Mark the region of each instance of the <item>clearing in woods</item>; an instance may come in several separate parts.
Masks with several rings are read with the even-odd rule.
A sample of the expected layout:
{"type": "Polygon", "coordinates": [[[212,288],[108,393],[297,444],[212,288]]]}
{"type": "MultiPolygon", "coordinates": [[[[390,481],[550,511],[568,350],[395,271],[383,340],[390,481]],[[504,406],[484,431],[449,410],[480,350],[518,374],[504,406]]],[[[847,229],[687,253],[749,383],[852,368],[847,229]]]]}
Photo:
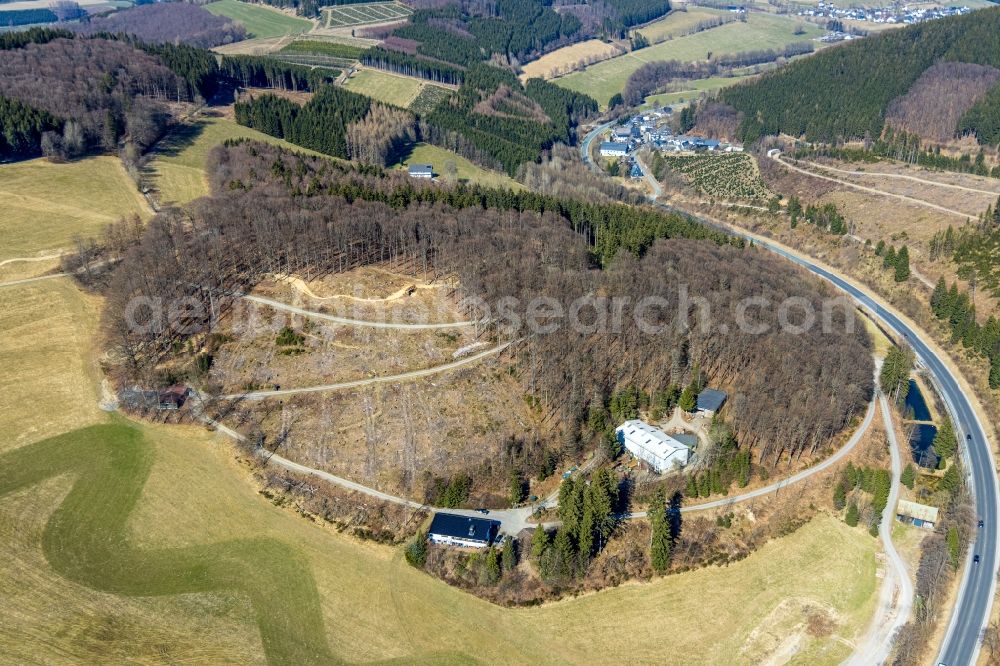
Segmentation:
{"type": "Polygon", "coordinates": [[[629,76],[646,63],[660,60],[703,61],[710,55],[723,55],[746,51],[783,48],[792,43],[809,41],[825,33],[815,25],[803,23],[793,18],[768,14],[752,13],[748,22],[737,22],[664,42],[598,63],[581,72],[576,72],[553,80],[557,85],[593,96],[603,109],[614,94],[622,91],[629,76]],[[799,26],[803,30],[803,34],[794,34],[799,26]]]}
{"type": "Polygon", "coordinates": [[[278,145],[302,153],[320,155],[315,152],[292,144],[250,128],[239,125],[235,121],[216,116],[203,116],[175,128],[160,144],[152,154],[154,158],[149,168],[149,182],[157,192],[161,205],[189,203],[193,199],[210,194],[205,170],[207,157],[211,149],[227,140],[242,137],[278,145]]]}
{"type": "Polygon", "coordinates": [[[740,562],[624,586],[535,608],[507,610],[470,596],[408,566],[399,550],[349,538],[309,522],[263,498],[218,435],[196,427],[136,424],[98,411],[97,372],[90,361],[98,303],[65,280],[4,290],[0,355],[16,393],[3,403],[1,427],[8,436],[0,446],[0,603],[8,611],[0,628],[0,651],[14,661],[207,661],[231,663],[404,660],[408,663],[454,663],[472,660],[536,663],[553,660],[553,645],[566,663],[589,663],[594,653],[619,650],[627,640],[633,661],[686,664],[755,663],[782,648],[768,637],[796,634],[798,655],[807,663],[837,663],[851,650],[846,644],[869,618],[875,598],[875,540],[824,514],[740,562]],[[666,624],[698,626],[699,631],[677,633],[667,657],[656,641],[631,641],[621,630],[628,625],[639,635],[653,633],[666,624]],[[824,614],[830,633],[805,633],[801,614],[786,612],[787,598],[824,614]]]}
{"type": "Polygon", "coordinates": [[[407,154],[403,155],[397,167],[403,169],[413,164],[431,164],[434,168],[435,177],[448,181],[457,179],[492,187],[500,187],[517,190],[524,189],[522,185],[503,173],[485,169],[473,163],[467,159],[451,151],[427,143],[418,143],[413,146],[407,154]],[[450,173],[448,167],[450,162],[455,164],[455,174],[450,173]]]}
{"type": "Polygon", "coordinates": [[[250,4],[234,0],[217,0],[204,5],[207,10],[214,14],[224,16],[235,20],[243,24],[248,32],[248,36],[254,38],[270,38],[309,31],[313,26],[311,21],[293,16],[262,4],[250,4]]]}
{"type": "Polygon", "coordinates": [[[54,164],[42,158],[0,165],[0,195],[3,199],[3,213],[0,217],[0,237],[3,241],[0,251],[0,260],[49,254],[60,249],[70,249],[76,236],[87,238],[98,235],[104,227],[124,216],[135,214],[145,218],[151,215],[151,210],[126,173],[119,159],[109,156],[97,156],[62,164],[54,164]]]}
{"type": "Polygon", "coordinates": [[[360,69],[346,81],[344,87],[349,90],[404,109],[409,107],[427,84],[415,78],[397,75],[374,69],[360,69]]]}

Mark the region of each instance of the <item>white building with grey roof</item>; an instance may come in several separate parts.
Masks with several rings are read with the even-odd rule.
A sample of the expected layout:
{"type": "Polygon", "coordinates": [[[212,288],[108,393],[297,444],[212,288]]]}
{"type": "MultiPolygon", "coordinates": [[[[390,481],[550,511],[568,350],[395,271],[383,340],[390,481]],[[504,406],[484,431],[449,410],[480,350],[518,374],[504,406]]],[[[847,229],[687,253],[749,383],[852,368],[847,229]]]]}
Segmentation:
{"type": "Polygon", "coordinates": [[[631,420],[623,423],[615,431],[617,440],[635,457],[647,463],[658,473],[666,472],[686,465],[689,459],[690,451],[689,447],[677,439],[657,428],[649,425],[639,420],[631,420]]]}

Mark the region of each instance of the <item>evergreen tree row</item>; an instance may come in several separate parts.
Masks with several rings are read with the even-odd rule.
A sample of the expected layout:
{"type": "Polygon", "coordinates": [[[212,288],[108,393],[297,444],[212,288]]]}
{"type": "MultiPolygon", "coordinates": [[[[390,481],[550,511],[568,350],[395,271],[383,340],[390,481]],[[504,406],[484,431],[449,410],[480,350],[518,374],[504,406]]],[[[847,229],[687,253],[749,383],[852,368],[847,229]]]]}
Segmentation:
{"type": "Polygon", "coordinates": [[[332,82],[337,73],[332,70],[288,63],[262,56],[237,55],[223,57],[219,74],[244,87],[262,87],[296,91],[305,91],[316,90],[320,85],[332,82]]]}
{"type": "Polygon", "coordinates": [[[365,116],[371,108],[371,99],[337,87],[328,85],[320,88],[309,102],[301,106],[287,99],[271,94],[267,94],[235,103],[234,108],[235,116],[238,123],[313,150],[344,159],[349,159],[346,136],[347,126],[365,116]]]}
{"type": "Polygon", "coordinates": [[[425,59],[400,52],[387,50],[379,47],[374,47],[365,51],[360,58],[360,62],[367,66],[381,69],[409,76],[417,77],[440,83],[459,85],[464,81],[464,70],[460,68],[437,61],[425,59]]]}
{"type": "Polygon", "coordinates": [[[32,157],[39,153],[43,133],[49,131],[62,132],[63,121],[45,111],[33,108],[18,101],[0,97],[0,159],[22,159],[32,157]]]}
{"type": "Polygon", "coordinates": [[[1000,320],[991,315],[985,324],[980,324],[976,317],[976,312],[968,293],[959,291],[957,283],[953,283],[949,289],[942,276],[937,283],[932,293],[930,304],[932,311],[936,318],[948,326],[951,332],[951,342],[956,344],[960,342],[964,348],[989,360],[990,364],[989,379],[989,387],[995,389],[1000,388],[1000,320]]]}
{"type": "Polygon", "coordinates": [[[881,256],[883,260],[882,268],[893,272],[893,277],[895,282],[904,282],[910,277],[909,253],[908,248],[904,245],[898,250],[892,245],[887,246],[883,240],[880,240],[876,246],[875,251],[876,256],[881,256]]]}
{"type": "Polygon", "coordinates": [[[933,169],[1000,178],[1000,165],[991,169],[986,165],[984,152],[981,148],[974,158],[968,153],[955,157],[942,154],[940,146],[928,147],[923,146],[919,136],[887,127],[880,138],[870,143],[869,148],[858,148],[824,145],[797,148],[792,155],[797,159],[819,155],[854,162],[876,162],[880,158],[888,158],[933,169]]]}

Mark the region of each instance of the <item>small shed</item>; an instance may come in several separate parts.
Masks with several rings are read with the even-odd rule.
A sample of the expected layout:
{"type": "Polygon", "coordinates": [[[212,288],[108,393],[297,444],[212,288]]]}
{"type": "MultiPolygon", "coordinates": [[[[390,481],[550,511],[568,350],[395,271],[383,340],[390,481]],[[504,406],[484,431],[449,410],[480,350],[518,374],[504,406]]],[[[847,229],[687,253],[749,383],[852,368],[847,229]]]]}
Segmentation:
{"type": "Polygon", "coordinates": [[[413,178],[424,178],[429,179],[433,178],[433,165],[429,164],[414,164],[409,166],[408,171],[408,175],[413,178]]]}
{"type": "Polygon", "coordinates": [[[938,520],[938,508],[906,500],[899,500],[896,511],[897,519],[904,523],[927,529],[933,529],[938,520]]]}
{"type": "Polygon", "coordinates": [[[697,400],[696,412],[701,415],[712,416],[721,409],[728,397],[724,391],[708,388],[706,388],[699,393],[697,400]]]}
{"type": "Polygon", "coordinates": [[[189,388],[181,385],[175,385],[159,392],[157,408],[161,410],[178,410],[184,405],[191,392],[189,388]]]}

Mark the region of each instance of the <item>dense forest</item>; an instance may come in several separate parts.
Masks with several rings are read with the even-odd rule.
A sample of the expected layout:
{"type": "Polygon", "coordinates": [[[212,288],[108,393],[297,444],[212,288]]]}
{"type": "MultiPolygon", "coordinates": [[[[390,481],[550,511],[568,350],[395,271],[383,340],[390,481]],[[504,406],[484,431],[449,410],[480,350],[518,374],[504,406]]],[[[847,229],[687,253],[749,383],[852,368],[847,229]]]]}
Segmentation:
{"type": "Polygon", "coordinates": [[[0,158],[24,158],[42,155],[65,159],[95,151],[116,152],[124,138],[142,153],[160,137],[172,118],[167,102],[189,102],[213,97],[221,81],[227,79],[239,85],[308,91],[332,80],[336,73],[322,68],[311,68],[250,56],[232,56],[220,57],[206,50],[182,44],[148,43],[124,34],[95,33],[94,37],[78,36],[67,30],[37,28],[0,35],[0,75],[5,83],[0,93],[0,158]]]}
{"type": "Polygon", "coordinates": [[[54,131],[58,124],[63,132],[47,131],[22,135],[17,154],[24,156],[42,151],[47,154],[71,157],[96,149],[116,152],[119,139],[127,132],[139,146],[149,146],[160,136],[169,117],[165,101],[188,98],[186,83],[157,58],[122,42],[93,39],[71,39],[60,38],[41,44],[30,43],[22,48],[0,51],[0,79],[4,82],[2,93],[6,99],[18,101],[18,105],[4,104],[0,123],[6,128],[8,121],[24,127],[25,118],[39,115],[27,113],[26,107],[51,114],[44,122],[54,131]],[[36,140],[29,145],[23,141],[29,136],[36,140]]]}
{"type": "MultiPolygon", "coordinates": [[[[740,130],[742,141],[749,143],[763,136],[783,133],[813,141],[833,142],[881,136],[886,114],[892,101],[905,95],[928,68],[939,61],[958,62],[1000,67],[1000,7],[980,10],[966,15],[930,21],[883,33],[824,50],[812,57],[796,61],[781,69],[750,82],[725,89],[720,95],[721,99],[745,115],[740,130]]],[[[963,131],[976,133],[984,142],[989,132],[980,133],[980,127],[994,126],[1000,107],[985,108],[987,118],[973,116],[975,122],[963,123],[963,131]]]]}
{"type": "MultiPolygon", "coordinates": [[[[348,127],[371,115],[373,122],[384,113],[384,107],[374,104],[370,98],[332,86],[323,86],[307,104],[301,105],[270,93],[239,101],[234,105],[235,116],[238,123],[291,142],[333,156],[346,159],[359,156],[352,155],[348,148],[348,127]]],[[[414,123],[410,116],[409,126],[414,123]]]]}
{"type": "MultiPolygon", "coordinates": [[[[398,141],[406,134],[450,149],[476,162],[514,174],[522,164],[535,161],[556,142],[571,143],[573,130],[580,118],[596,112],[597,106],[593,99],[533,78],[523,87],[512,72],[480,63],[472,66],[464,73],[464,82],[457,95],[435,106],[413,129],[400,127],[398,113],[390,124],[398,131],[390,131],[384,126],[387,135],[398,141]]],[[[237,122],[338,158],[351,157],[345,136],[350,124],[368,117],[367,122],[378,124],[388,108],[380,105],[377,112],[369,114],[370,98],[327,85],[309,102],[301,106],[288,100],[269,95],[242,100],[235,106],[237,122]]],[[[382,155],[373,163],[385,165],[393,149],[387,146],[387,152],[365,153],[382,155]]]]}
{"type": "Polygon", "coordinates": [[[513,175],[521,164],[537,160],[542,152],[557,142],[572,143],[572,132],[579,120],[597,111],[597,102],[590,97],[564,89],[539,79],[530,79],[523,88],[514,73],[478,63],[469,69],[458,94],[446,103],[439,104],[422,122],[424,140],[446,147],[486,166],[498,167],[513,175]]]}
{"type": "MultiPolygon", "coordinates": [[[[212,308],[225,308],[234,291],[250,288],[267,273],[288,272],[315,275],[403,257],[438,273],[458,276],[463,294],[496,304],[505,298],[520,299],[511,312],[522,316],[531,298],[545,295],[566,306],[590,293],[625,299],[622,326],[564,326],[526,339],[518,353],[533,397],[577,431],[606,409],[614,391],[630,385],[651,393],[699,379],[731,390],[730,412],[739,441],[772,465],[784,456],[814,452],[845,426],[872,394],[872,365],[863,326],[852,332],[844,326],[850,305],[834,308],[831,332],[816,327],[798,335],[777,326],[778,308],[766,308],[753,318],[770,329],[758,336],[735,325],[734,304],[747,296],[765,294],[775,302],[794,295],[818,308],[828,289],[777,259],[675,214],[617,204],[592,204],[529,193],[412,183],[406,176],[296,155],[272,146],[242,141],[214,151],[210,161],[213,195],[184,213],[168,210],[146,227],[138,244],[116,250],[123,257],[110,280],[102,329],[129,377],[149,376],[157,362],[173,353],[179,330],[128,325],[124,303],[136,296],[192,297],[206,305],[201,324],[212,308]],[[678,284],[705,300],[713,318],[710,332],[680,309],[678,284]],[[639,296],[656,296],[663,303],[642,316],[651,325],[664,324],[661,332],[642,331],[635,316],[639,296]],[[762,395],[777,409],[758,409],[762,395]]],[[[518,340],[526,333],[522,322],[495,317],[483,333],[518,340]]]]}
{"type": "Polygon", "coordinates": [[[126,33],[148,43],[180,43],[203,48],[208,48],[241,40],[247,38],[244,26],[225,17],[212,14],[202,7],[185,2],[169,2],[142,5],[94,18],[76,25],[75,29],[82,34],[91,35],[97,33],[126,33]]]}
{"type": "Polygon", "coordinates": [[[595,36],[623,37],[629,27],[655,19],[667,13],[670,8],[668,0],[612,0],[600,4],[564,7],[557,12],[550,2],[539,0],[465,0],[458,3],[420,7],[412,14],[406,24],[394,30],[393,36],[415,43],[415,54],[465,67],[495,58],[516,66],[563,45],[595,36]]]}

